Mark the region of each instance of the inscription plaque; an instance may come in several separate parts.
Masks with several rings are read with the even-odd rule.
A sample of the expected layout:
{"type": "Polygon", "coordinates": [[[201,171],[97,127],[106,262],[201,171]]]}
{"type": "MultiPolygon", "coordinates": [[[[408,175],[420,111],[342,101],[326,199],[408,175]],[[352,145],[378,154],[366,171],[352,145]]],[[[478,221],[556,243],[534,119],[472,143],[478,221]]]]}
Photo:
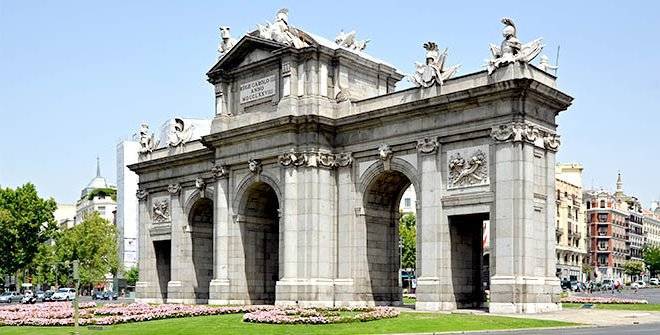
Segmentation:
{"type": "Polygon", "coordinates": [[[256,100],[264,98],[269,97],[275,94],[275,77],[276,76],[272,75],[267,77],[245,83],[240,85],[240,103],[242,104],[250,102],[256,100]]]}

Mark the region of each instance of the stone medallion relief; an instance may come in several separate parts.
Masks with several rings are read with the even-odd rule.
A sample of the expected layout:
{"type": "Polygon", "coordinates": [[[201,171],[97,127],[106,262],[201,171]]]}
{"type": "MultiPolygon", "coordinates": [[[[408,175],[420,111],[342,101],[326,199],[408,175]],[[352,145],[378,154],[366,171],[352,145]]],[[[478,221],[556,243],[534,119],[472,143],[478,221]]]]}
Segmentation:
{"type": "Polygon", "coordinates": [[[454,189],[477,186],[489,185],[488,156],[488,146],[484,145],[483,146],[473,147],[448,151],[447,155],[448,159],[448,174],[447,189],[454,189]]]}
{"type": "Polygon", "coordinates": [[[152,219],[154,223],[162,223],[171,221],[169,201],[166,199],[162,199],[160,200],[154,200],[152,207],[152,219]]]}

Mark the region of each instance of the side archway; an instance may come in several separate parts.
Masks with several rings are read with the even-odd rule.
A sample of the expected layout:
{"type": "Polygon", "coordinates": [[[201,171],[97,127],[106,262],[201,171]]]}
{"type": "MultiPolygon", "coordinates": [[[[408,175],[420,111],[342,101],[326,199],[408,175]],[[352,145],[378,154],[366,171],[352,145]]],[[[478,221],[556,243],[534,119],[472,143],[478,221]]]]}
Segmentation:
{"type": "Polygon", "coordinates": [[[234,206],[240,231],[240,239],[242,243],[243,265],[247,297],[247,303],[254,304],[274,304],[276,296],[276,284],[280,277],[280,200],[276,187],[272,179],[261,177],[246,180],[239,189],[234,206]]]}
{"type": "Polygon", "coordinates": [[[193,285],[196,302],[203,303],[208,302],[209,296],[209,284],[213,276],[213,212],[213,203],[212,199],[200,197],[192,203],[188,216],[188,223],[191,236],[193,276],[193,285]]]}

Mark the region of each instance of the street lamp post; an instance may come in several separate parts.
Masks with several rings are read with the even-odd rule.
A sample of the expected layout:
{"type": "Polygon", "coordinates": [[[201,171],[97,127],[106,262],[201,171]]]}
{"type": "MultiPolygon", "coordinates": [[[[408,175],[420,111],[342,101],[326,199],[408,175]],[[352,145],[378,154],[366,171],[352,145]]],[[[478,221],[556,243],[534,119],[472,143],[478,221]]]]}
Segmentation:
{"type": "Polygon", "coordinates": [[[79,293],[78,293],[80,281],[79,268],[79,260],[73,260],[73,276],[75,281],[74,306],[74,334],[79,334],[79,293]]]}

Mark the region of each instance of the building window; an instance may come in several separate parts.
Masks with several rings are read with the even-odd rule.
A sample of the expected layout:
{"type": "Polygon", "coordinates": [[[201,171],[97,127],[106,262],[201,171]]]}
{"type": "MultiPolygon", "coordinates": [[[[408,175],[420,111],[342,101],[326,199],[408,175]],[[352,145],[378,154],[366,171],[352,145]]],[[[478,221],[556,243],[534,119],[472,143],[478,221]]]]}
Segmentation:
{"type": "Polygon", "coordinates": [[[411,207],[411,199],[409,198],[405,198],[404,201],[404,207],[408,208],[411,207]]]}
{"type": "Polygon", "coordinates": [[[588,201],[586,203],[586,209],[590,209],[591,207],[591,203],[592,202],[588,201]]]}
{"type": "Polygon", "coordinates": [[[605,208],[605,200],[601,200],[600,203],[600,208],[605,208]]]}

